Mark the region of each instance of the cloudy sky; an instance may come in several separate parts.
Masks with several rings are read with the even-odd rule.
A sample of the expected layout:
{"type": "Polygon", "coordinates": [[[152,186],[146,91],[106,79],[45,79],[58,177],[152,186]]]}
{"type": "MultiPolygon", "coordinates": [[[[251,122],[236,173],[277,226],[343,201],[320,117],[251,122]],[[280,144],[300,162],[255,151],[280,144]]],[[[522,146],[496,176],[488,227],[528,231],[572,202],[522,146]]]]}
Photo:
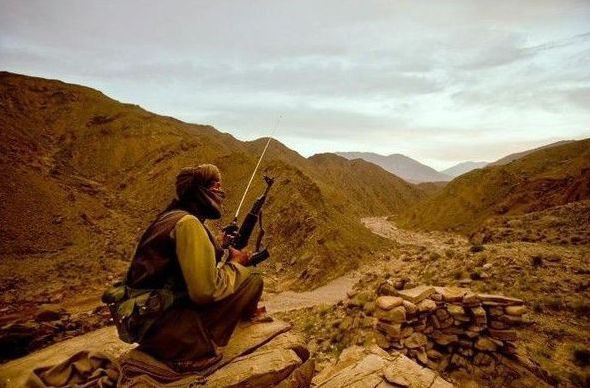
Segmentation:
{"type": "Polygon", "coordinates": [[[440,169],[465,160],[495,160],[507,154],[559,140],[590,137],[590,1],[549,0],[363,1],[283,1],[44,1],[0,0],[0,69],[89,85],[120,101],[135,103],[149,110],[190,122],[210,124],[243,140],[267,136],[281,115],[276,138],[304,155],[333,151],[370,151],[384,154],[402,153],[440,169]]]}

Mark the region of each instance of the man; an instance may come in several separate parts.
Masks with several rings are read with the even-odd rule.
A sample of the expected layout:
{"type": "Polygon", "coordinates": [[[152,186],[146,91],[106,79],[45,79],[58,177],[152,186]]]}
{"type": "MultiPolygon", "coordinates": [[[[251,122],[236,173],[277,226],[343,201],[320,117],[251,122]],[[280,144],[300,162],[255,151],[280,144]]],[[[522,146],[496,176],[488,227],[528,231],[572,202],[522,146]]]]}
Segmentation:
{"type": "Polygon", "coordinates": [[[207,219],[220,219],[224,193],[221,186],[221,174],[216,166],[208,164],[182,169],[176,179],[176,199],[156,218],[143,235],[138,245],[126,277],[126,286],[135,289],[172,289],[175,293],[174,303],[154,320],[139,341],[141,350],[165,362],[179,373],[202,369],[212,365],[222,358],[216,346],[225,346],[240,319],[256,318],[257,305],[263,290],[262,277],[247,267],[250,257],[249,253],[231,248],[223,250],[203,223],[207,219]]]}

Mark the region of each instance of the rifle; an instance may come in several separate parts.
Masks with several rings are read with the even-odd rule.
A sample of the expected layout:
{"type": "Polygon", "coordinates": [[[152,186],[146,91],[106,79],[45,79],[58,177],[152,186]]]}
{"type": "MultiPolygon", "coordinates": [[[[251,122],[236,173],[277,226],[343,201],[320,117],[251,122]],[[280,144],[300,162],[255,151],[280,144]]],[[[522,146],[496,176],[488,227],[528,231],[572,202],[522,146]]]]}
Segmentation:
{"type": "Polygon", "coordinates": [[[255,251],[251,256],[249,265],[255,266],[271,256],[267,249],[262,247],[262,239],[265,233],[262,223],[262,208],[268,195],[270,189],[274,183],[274,179],[264,175],[266,188],[262,195],[256,199],[251,209],[240,226],[238,226],[238,212],[231,223],[223,229],[224,235],[224,248],[231,246],[239,250],[243,249],[247,246],[255,226],[259,224],[259,232],[256,240],[255,251]]]}

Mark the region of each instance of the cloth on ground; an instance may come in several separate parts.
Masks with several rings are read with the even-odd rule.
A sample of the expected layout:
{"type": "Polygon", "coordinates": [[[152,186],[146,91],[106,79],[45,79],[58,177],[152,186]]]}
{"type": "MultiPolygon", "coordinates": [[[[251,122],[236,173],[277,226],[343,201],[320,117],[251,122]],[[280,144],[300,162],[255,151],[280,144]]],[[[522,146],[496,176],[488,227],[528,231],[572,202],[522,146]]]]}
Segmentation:
{"type": "Polygon", "coordinates": [[[207,375],[220,367],[218,364],[197,374],[183,375],[176,372],[162,362],[137,349],[133,349],[121,356],[120,360],[121,368],[121,375],[119,387],[140,387],[153,386],[171,388],[196,386],[205,383],[207,375]]]}
{"type": "Polygon", "coordinates": [[[111,356],[101,352],[94,352],[84,350],[73,355],[64,361],[54,366],[35,368],[24,385],[28,388],[67,387],[75,386],[80,388],[93,387],[98,387],[103,388],[116,386],[120,376],[120,367],[116,360],[111,356]]]}

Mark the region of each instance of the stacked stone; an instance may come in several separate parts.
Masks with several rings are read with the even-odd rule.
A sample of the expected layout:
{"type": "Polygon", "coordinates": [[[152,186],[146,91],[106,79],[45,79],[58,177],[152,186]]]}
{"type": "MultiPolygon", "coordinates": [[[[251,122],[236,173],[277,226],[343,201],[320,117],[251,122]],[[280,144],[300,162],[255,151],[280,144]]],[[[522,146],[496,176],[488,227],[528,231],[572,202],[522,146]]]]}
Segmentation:
{"type": "Polygon", "coordinates": [[[382,296],[377,298],[375,315],[378,319],[376,336],[378,345],[387,350],[398,350],[431,369],[443,370],[450,365],[469,369],[472,364],[482,368],[494,367],[495,353],[511,354],[515,352],[514,341],[518,338],[514,327],[524,323],[523,315],[526,309],[522,300],[497,295],[477,294],[466,288],[419,286],[408,290],[381,289],[382,296]]]}

